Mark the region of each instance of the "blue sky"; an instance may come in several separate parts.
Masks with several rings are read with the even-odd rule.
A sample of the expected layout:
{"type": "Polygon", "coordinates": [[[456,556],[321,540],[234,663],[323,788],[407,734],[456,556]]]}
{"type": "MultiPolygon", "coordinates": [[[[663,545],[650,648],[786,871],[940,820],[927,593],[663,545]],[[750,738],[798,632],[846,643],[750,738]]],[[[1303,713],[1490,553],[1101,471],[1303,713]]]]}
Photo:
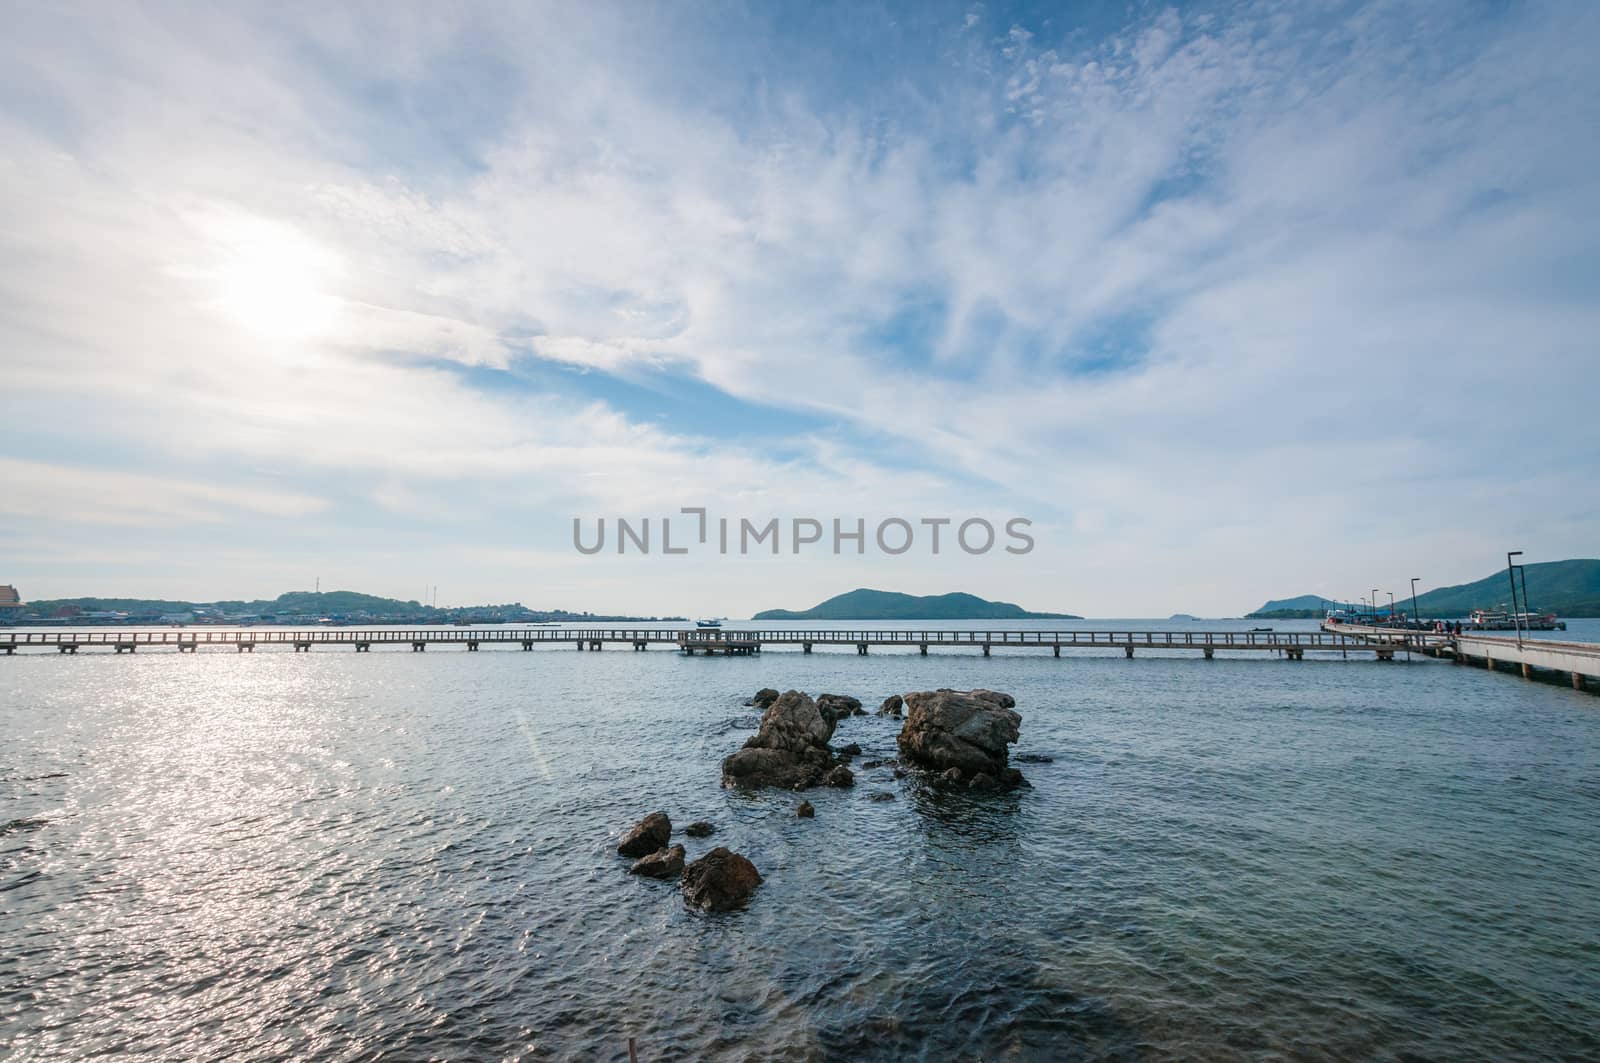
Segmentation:
{"type": "Polygon", "coordinates": [[[258,597],[321,584],[414,598],[436,583],[442,602],[510,601],[599,610],[745,615],[866,585],[920,593],[961,590],[1089,615],[1237,614],[1269,597],[1458,582],[1484,575],[1510,547],[1535,560],[1600,555],[1597,317],[1600,8],[1581,3],[1325,3],[700,5],[13,5],[0,19],[0,370],[0,576],[29,596],[258,597]],[[731,517],[1029,517],[1039,545],[1027,556],[579,557],[570,544],[573,517],[653,517],[699,505],[731,517]]]}

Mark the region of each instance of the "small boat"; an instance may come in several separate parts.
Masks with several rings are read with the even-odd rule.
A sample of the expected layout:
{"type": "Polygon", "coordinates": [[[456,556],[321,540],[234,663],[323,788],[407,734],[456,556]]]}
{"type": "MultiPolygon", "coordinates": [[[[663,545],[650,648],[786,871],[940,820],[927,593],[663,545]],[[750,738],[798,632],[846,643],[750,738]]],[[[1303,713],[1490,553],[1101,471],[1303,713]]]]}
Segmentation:
{"type": "Polygon", "coordinates": [[[1273,632],[1275,628],[1269,627],[1254,627],[1250,629],[1251,633],[1258,633],[1273,632]]]}
{"type": "Polygon", "coordinates": [[[718,629],[722,627],[722,619],[700,619],[696,621],[696,627],[703,629],[718,629]]]}

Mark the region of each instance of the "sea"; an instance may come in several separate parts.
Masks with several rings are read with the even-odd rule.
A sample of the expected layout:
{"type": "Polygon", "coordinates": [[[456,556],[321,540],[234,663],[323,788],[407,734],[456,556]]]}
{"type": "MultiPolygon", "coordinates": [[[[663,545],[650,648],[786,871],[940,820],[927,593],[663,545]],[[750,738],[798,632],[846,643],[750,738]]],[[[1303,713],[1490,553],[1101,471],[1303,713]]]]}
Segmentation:
{"type": "MultiPolygon", "coordinates": [[[[1600,1058],[1600,696],[1441,661],[1179,655],[965,648],[857,653],[850,647],[691,659],[671,650],[580,652],[567,645],[539,649],[209,652],[0,656],[0,1056],[11,1059],[629,1060],[757,1060],[1571,1060],[1600,1058]],[[833,740],[863,747],[850,790],[725,791],[718,766],[758,725],[747,700],[761,687],[854,695],[872,708],[889,695],[939,687],[1000,689],[1016,697],[1028,788],[996,794],[954,790],[863,763],[893,757],[899,722],[872,714],[842,720],[833,740]],[[675,883],[636,879],[614,849],[623,830],[651,811],[715,824],[712,838],[680,838],[692,859],[719,844],[749,856],[765,879],[743,910],[708,914],[687,907],[675,883]]],[[[991,629],[1247,630],[1263,621],[1100,620],[976,625],[991,629]]],[[[1555,638],[1600,642],[1600,621],[1575,621],[1555,638]]],[[[1313,622],[1267,622],[1279,631],[1315,629],[1313,622]]]]}

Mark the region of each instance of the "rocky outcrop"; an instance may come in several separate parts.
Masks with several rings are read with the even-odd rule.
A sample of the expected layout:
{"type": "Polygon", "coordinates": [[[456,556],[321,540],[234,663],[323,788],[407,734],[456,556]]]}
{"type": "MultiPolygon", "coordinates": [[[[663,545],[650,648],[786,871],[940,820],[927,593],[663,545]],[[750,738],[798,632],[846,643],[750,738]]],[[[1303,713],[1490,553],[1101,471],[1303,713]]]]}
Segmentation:
{"type": "Polygon", "coordinates": [[[630,869],[631,874],[662,879],[674,879],[684,870],[685,852],[682,844],[660,849],[637,860],[630,869]]]}
{"type": "Polygon", "coordinates": [[[780,692],[771,688],[763,688],[745,703],[764,710],[779,698],[780,692]]]}
{"type": "Polygon", "coordinates": [[[767,786],[801,789],[818,784],[835,764],[828,742],[834,731],[835,718],[820,712],[815,702],[803,692],[791,690],[781,695],[764,712],[756,735],[747,740],[744,747],[724,760],[722,766],[722,785],[749,788],[767,786]]]}
{"type": "Polygon", "coordinates": [[[803,800],[797,808],[796,815],[800,818],[814,818],[815,814],[815,809],[809,801],[803,800]]]}
{"type": "Polygon", "coordinates": [[[849,696],[825,693],[818,696],[816,703],[820,712],[836,721],[854,715],[865,715],[864,710],[859,699],[849,696]]]}
{"type": "Polygon", "coordinates": [[[854,785],[854,776],[848,767],[841,764],[830,770],[823,780],[824,784],[830,787],[841,788],[847,788],[854,785]]]}
{"type": "Polygon", "coordinates": [[[696,821],[687,825],[683,832],[686,836],[697,838],[709,836],[715,832],[714,825],[706,821],[696,821]]]}
{"type": "Polygon", "coordinates": [[[653,812],[643,819],[624,835],[617,847],[618,854],[630,857],[641,857],[655,852],[667,846],[672,831],[670,819],[664,812],[653,812]]]}
{"type": "Polygon", "coordinates": [[[861,756],[862,750],[859,744],[853,742],[839,749],[839,754],[841,757],[850,756],[861,756]]]}
{"type": "Polygon", "coordinates": [[[1015,703],[1010,695],[984,690],[964,692],[942,689],[905,694],[906,720],[897,741],[903,758],[921,767],[942,773],[942,777],[948,782],[966,782],[981,774],[991,781],[1008,777],[1008,746],[1018,740],[1021,716],[1012,709],[1015,703]]]}
{"type": "Polygon", "coordinates": [[[685,901],[692,906],[711,911],[725,911],[741,906],[762,881],[762,876],[748,859],[723,847],[717,847],[702,857],[690,863],[683,869],[682,888],[685,901]]]}
{"type": "Polygon", "coordinates": [[[898,717],[902,716],[904,700],[901,695],[895,694],[884,700],[881,704],[877,714],[881,716],[891,716],[898,717]]]}

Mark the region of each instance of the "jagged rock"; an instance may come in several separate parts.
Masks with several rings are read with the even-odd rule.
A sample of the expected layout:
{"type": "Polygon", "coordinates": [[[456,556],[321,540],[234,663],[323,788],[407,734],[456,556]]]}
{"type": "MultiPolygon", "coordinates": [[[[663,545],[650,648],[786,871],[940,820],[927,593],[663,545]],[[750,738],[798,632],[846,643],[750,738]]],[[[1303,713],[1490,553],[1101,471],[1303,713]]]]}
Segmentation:
{"type": "Polygon", "coordinates": [[[876,802],[892,801],[896,799],[896,795],[892,792],[888,791],[879,791],[871,794],[869,800],[876,802]]]}
{"type": "Polygon", "coordinates": [[[658,850],[637,860],[630,869],[630,873],[654,878],[665,879],[675,878],[684,870],[685,848],[681,844],[658,850]]]}
{"type": "Polygon", "coordinates": [[[692,906],[711,911],[726,911],[742,905],[762,880],[762,876],[748,859],[723,847],[717,847],[685,867],[683,871],[682,888],[685,901],[692,906]]]}
{"type": "Polygon", "coordinates": [[[1013,759],[1020,763],[1027,763],[1046,764],[1053,763],[1053,756],[1029,753],[1022,753],[1016,755],[1013,759]]]}
{"type": "Polygon", "coordinates": [[[940,777],[945,783],[954,784],[960,784],[963,780],[963,775],[960,767],[951,767],[942,773],[940,777]]]}
{"type": "Polygon", "coordinates": [[[839,788],[847,788],[854,785],[854,777],[849,768],[841,764],[831,769],[824,779],[825,786],[839,788]]]}
{"type": "Polygon", "coordinates": [[[1008,746],[1018,740],[1021,717],[1009,706],[1015,702],[1009,695],[984,690],[965,692],[944,689],[906,694],[907,718],[897,741],[902,756],[925,768],[947,773],[956,768],[962,776],[983,773],[996,778],[1007,768],[1008,746]]]}
{"type": "Polygon", "coordinates": [[[824,693],[818,696],[816,703],[820,712],[836,721],[854,715],[865,715],[859,699],[849,696],[824,693]]]}
{"type": "Polygon", "coordinates": [[[689,824],[685,827],[683,833],[687,836],[696,838],[709,836],[715,832],[715,828],[712,823],[705,821],[697,821],[689,824]]]}
{"type": "Polygon", "coordinates": [[[781,695],[763,713],[758,733],[746,741],[744,748],[724,759],[722,766],[723,786],[755,787],[772,786],[788,789],[801,789],[817,784],[835,763],[828,742],[834,731],[835,718],[821,712],[811,698],[802,692],[791,690],[781,695]]]}
{"type": "Polygon", "coordinates": [[[904,701],[901,695],[896,694],[891,696],[883,701],[878,711],[877,715],[886,715],[898,717],[902,715],[904,701]]]}
{"type": "Polygon", "coordinates": [[[670,819],[664,812],[653,812],[643,819],[624,835],[617,847],[618,854],[630,857],[641,857],[666,847],[672,831],[670,819]]]}
{"type": "Polygon", "coordinates": [[[771,688],[762,688],[745,704],[760,708],[764,710],[779,698],[780,692],[771,688]]]}
{"type": "Polygon", "coordinates": [[[859,744],[852,742],[839,750],[841,756],[858,756],[863,752],[859,744]]]}
{"type": "Polygon", "coordinates": [[[798,807],[796,814],[798,818],[813,818],[815,814],[814,808],[809,801],[803,800],[798,807]]]}

